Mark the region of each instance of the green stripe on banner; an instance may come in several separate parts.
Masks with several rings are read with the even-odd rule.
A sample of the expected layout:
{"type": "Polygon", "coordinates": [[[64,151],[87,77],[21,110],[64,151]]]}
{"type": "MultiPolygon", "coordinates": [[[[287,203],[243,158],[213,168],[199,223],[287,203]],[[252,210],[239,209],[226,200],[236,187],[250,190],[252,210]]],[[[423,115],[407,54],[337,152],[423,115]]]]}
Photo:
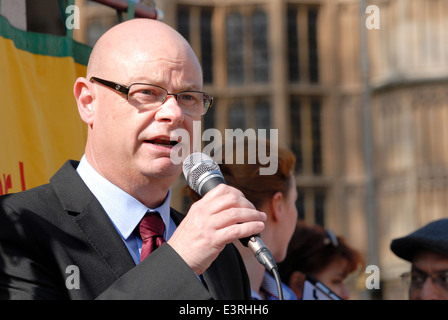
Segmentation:
{"type": "Polygon", "coordinates": [[[38,33],[21,30],[12,26],[6,18],[6,17],[0,15],[0,37],[12,40],[17,48],[35,54],[59,57],[66,57],[70,56],[74,58],[75,62],[85,65],[87,65],[92,48],[89,46],[78,42],[67,36],[59,36],[48,34],[38,33]]]}
{"type": "Polygon", "coordinates": [[[127,16],[127,20],[133,19],[135,16],[135,11],[134,2],[132,0],[128,0],[127,16]]]}

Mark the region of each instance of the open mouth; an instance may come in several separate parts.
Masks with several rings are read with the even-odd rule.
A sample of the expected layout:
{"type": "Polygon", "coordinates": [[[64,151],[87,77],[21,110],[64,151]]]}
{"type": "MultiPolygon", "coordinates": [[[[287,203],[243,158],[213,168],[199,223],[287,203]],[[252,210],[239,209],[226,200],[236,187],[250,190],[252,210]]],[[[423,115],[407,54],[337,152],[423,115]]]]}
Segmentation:
{"type": "Polygon", "coordinates": [[[146,140],[145,142],[153,144],[158,146],[167,147],[174,147],[178,142],[178,141],[167,139],[159,138],[155,138],[157,139],[150,140],[146,140]]]}

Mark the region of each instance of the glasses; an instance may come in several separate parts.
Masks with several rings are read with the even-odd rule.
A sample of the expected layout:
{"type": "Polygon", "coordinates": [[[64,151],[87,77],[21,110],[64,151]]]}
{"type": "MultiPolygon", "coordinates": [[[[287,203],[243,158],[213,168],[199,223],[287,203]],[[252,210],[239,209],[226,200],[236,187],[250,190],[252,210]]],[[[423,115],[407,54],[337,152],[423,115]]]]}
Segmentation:
{"type": "Polygon", "coordinates": [[[91,82],[95,81],[118,92],[126,95],[126,99],[132,104],[137,104],[143,108],[149,110],[155,109],[161,106],[166,100],[169,94],[175,97],[178,104],[185,114],[198,117],[204,115],[211,106],[213,102],[213,97],[204,92],[198,91],[183,91],[176,94],[170,93],[165,89],[156,85],[141,83],[133,83],[127,86],[95,77],[90,77],[91,82]]]}
{"type": "Polygon", "coordinates": [[[431,278],[432,282],[442,288],[448,291],[448,270],[443,270],[430,273],[427,273],[421,270],[413,270],[410,272],[406,272],[401,275],[402,280],[405,284],[410,285],[410,289],[418,289],[422,287],[428,277],[431,278]]]}

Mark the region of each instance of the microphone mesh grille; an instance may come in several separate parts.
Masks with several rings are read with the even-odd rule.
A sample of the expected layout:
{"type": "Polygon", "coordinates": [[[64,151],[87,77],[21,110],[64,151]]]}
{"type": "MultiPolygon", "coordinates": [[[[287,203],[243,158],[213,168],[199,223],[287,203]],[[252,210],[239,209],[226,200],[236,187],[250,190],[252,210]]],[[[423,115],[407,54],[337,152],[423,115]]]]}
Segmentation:
{"type": "Polygon", "coordinates": [[[201,176],[205,173],[212,171],[216,171],[220,172],[219,166],[213,159],[206,155],[198,152],[199,153],[194,153],[189,155],[184,161],[183,166],[183,172],[189,186],[198,193],[198,187],[197,183],[201,176]]]}

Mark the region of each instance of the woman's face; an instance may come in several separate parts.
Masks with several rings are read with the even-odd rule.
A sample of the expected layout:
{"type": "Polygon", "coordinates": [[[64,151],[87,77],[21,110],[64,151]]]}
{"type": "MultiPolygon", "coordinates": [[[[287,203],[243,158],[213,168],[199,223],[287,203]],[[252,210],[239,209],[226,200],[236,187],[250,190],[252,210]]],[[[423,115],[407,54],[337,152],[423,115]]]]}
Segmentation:
{"type": "Polygon", "coordinates": [[[335,293],[340,297],[345,300],[349,298],[349,292],[344,282],[348,275],[346,269],[347,271],[347,265],[348,263],[346,259],[342,257],[335,257],[330,264],[329,264],[321,271],[317,273],[313,273],[314,276],[335,293]]]}

